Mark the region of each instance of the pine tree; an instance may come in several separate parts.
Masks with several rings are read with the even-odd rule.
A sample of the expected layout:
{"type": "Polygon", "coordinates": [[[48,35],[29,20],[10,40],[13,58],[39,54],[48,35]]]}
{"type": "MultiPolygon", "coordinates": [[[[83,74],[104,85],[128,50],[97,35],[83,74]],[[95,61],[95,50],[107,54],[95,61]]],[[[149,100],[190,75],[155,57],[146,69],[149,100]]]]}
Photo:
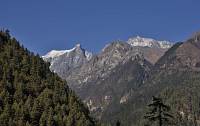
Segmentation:
{"type": "Polygon", "coordinates": [[[144,117],[146,119],[151,122],[154,122],[158,121],[159,126],[163,126],[164,121],[166,123],[170,123],[170,119],[174,118],[173,117],[169,112],[170,111],[170,107],[164,104],[161,98],[155,97],[153,95],[152,103],[151,103],[148,105],[149,109],[149,113],[148,111],[144,117]]]}

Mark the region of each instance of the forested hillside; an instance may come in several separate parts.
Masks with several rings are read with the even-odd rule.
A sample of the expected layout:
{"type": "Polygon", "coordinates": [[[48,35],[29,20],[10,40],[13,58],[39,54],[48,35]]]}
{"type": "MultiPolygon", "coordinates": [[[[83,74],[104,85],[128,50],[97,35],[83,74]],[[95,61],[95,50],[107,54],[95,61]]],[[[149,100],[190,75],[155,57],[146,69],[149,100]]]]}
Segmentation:
{"type": "Polygon", "coordinates": [[[68,87],[65,81],[62,80],[55,74],[49,71],[49,65],[42,60],[39,55],[36,56],[21,45],[16,39],[11,37],[8,31],[0,31],[0,125],[3,126],[95,126],[93,119],[89,117],[89,112],[82,103],[76,96],[68,87]]]}

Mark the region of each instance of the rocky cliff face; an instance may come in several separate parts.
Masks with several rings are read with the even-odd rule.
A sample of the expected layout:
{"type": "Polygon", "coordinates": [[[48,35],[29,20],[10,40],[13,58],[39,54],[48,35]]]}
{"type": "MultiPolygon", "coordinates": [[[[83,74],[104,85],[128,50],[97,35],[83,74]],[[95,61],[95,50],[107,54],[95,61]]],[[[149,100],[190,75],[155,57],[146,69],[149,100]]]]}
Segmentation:
{"type": "Polygon", "coordinates": [[[45,61],[50,62],[51,65],[50,66],[51,71],[52,71],[58,74],[60,77],[65,78],[70,72],[72,70],[88,62],[92,57],[92,53],[89,52],[82,48],[80,44],[77,44],[75,47],[69,50],[63,50],[59,51],[53,50],[48,53],[44,56],[42,57],[45,61]]]}
{"type": "Polygon", "coordinates": [[[79,68],[74,69],[66,79],[71,88],[75,90],[75,91],[84,101],[88,106],[90,110],[96,117],[101,118],[103,112],[110,108],[114,108],[113,104],[114,105],[121,104],[125,103],[133,89],[139,87],[148,77],[149,71],[152,65],[144,58],[143,54],[136,49],[131,46],[127,43],[117,41],[109,44],[101,52],[101,53],[93,57],[88,63],[84,64],[79,68]]]}
{"type": "Polygon", "coordinates": [[[74,86],[78,86],[80,88],[79,86],[81,86],[92,81],[94,81],[94,82],[102,79],[110,74],[111,70],[115,68],[120,63],[126,62],[129,59],[134,56],[137,51],[133,50],[133,48],[126,43],[120,42],[114,42],[106,46],[99,55],[94,56],[87,64],[83,64],[80,68],[74,69],[66,79],[72,87],[74,86]]]}
{"type": "Polygon", "coordinates": [[[183,43],[177,43],[171,50],[167,52],[165,56],[159,59],[159,60],[156,64],[157,67],[165,69],[174,69],[178,68],[182,70],[187,70],[189,69],[198,71],[199,70],[200,58],[200,40],[199,40],[196,38],[192,38],[187,41],[183,43]]]}
{"type": "Polygon", "coordinates": [[[139,51],[144,55],[145,59],[152,63],[153,64],[155,64],[160,57],[163,56],[166,51],[173,46],[173,43],[168,41],[161,41],[149,38],[145,38],[138,36],[137,37],[129,38],[127,42],[129,44],[133,47],[139,51]]]}
{"type": "MultiPolygon", "coordinates": [[[[73,48],[69,50],[53,50],[48,53],[44,56],[42,57],[45,61],[50,62],[51,66],[50,67],[51,70],[56,73],[64,79],[69,78],[70,78],[70,81],[74,79],[75,79],[79,78],[74,76],[70,74],[75,72],[72,71],[79,67],[83,70],[87,66],[92,64],[92,63],[90,63],[85,66],[85,65],[84,64],[89,62],[92,59],[94,64],[97,59],[99,63],[100,62],[95,71],[100,75],[102,71],[98,71],[98,68],[102,68],[107,69],[106,66],[110,69],[114,68],[117,64],[122,61],[124,56],[128,58],[133,55],[131,54],[126,54],[131,52],[126,50],[132,48],[133,51],[134,49],[134,53],[136,52],[142,54],[146,60],[153,64],[157,63],[156,62],[173,44],[167,41],[160,41],[149,38],[144,38],[137,36],[138,37],[129,38],[127,42],[128,44],[124,43],[126,42],[120,42],[122,43],[115,46],[114,42],[105,46],[101,53],[94,57],[93,60],[92,57],[93,57],[92,53],[89,52],[82,48],[80,44],[78,44],[73,48]],[[110,56],[113,54],[114,59],[109,59],[109,54],[110,56]],[[112,51],[113,53],[105,53],[109,51],[112,51]],[[119,49],[123,44],[123,48],[119,49]],[[122,51],[124,47],[124,51],[122,53],[122,51]],[[81,68],[82,64],[84,67],[81,68]],[[118,48],[119,50],[116,49],[118,48]]],[[[80,78],[85,80],[83,82],[88,81],[89,78],[93,78],[88,76],[88,78],[84,78],[82,77],[80,78]]],[[[78,83],[80,83],[81,79],[78,83]]]]}

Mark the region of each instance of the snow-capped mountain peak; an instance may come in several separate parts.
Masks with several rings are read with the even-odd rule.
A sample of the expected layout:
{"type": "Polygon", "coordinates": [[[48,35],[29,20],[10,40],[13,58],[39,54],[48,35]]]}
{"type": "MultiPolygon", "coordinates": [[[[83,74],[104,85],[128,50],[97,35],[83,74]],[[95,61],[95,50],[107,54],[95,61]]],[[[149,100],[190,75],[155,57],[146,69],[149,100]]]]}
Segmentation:
{"type": "Polygon", "coordinates": [[[74,48],[67,50],[53,50],[47,53],[46,55],[42,56],[43,60],[50,63],[50,70],[56,73],[62,77],[63,77],[68,74],[69,71],[78,67],[88,62],[93,56],[93,54],[89,52],[82,48],[80,44],[76,44],[74,47],[74,48]]]}
{"type": "Polygon", "coordinates": [[[128,39],[127,43],[133,46],[147,47],[158,48],[162,48],[166,49],[171,47],[173,44],[172,42],[166,41],[161,41],[150,38],[146,38],[138,36],[131,38],[128,39]]]}
{"type": "Polygon", "coordinates": [[[55,58],[60,56],[66,53],[68,53],[74,50],[76,48],[71,48],[73,49],[65,50],[53,50],[47,53],[47,54],[43,56],[41,57],[46,59],[49,58],[55,58]]]}
{"type": "MultiPolygon", "coordinates": [[[[64,50],[52,50],[45,55],[41,57],[44,59],[47,59],[52,58],[52,59],[60,56],[64,54],[69,53],[75,50],[76,49],[82,49],[81,46],[81,44],[79,43],[75,45],[72,49],[64,50]]],[[[91,53],[87,52],[88,54],[89,56],[89,54],[92,55],[91,53]]]]}

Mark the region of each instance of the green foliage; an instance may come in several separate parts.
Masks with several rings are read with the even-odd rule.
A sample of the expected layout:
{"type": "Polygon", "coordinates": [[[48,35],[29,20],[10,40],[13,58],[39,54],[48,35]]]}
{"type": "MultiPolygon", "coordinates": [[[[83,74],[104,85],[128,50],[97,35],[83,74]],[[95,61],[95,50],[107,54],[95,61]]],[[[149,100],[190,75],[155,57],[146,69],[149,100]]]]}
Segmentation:
{"type": "Polygon", "coordinates": [[[93,119],[89,117],[89,112],[84,106],[81,102],[71,90],[67,86],[65,81],[62,80],[55,74],[49,71],[49,65],[42,60],[39,55],[35,55],[22,46],[17,42],[15,38],[11,38],[8,31],[1,31],[0,34],[0,122],[1,126],[91,126],[95,125],[93,119]]]}
{"type": "Polygon", "coordinates": [[[144,117],[146,119],[151,122],[157,122],[155,121],[159,122],[159,124],[158,122],[159,126],[161,126],[165,123],[169,123],[173,117],[169,112],[170,111],[170,107],[164,104],[161,98],[153,97],[152,101],[153,102],[148,105],[149,109],[149,113],[148,111],[144,117]]]}

